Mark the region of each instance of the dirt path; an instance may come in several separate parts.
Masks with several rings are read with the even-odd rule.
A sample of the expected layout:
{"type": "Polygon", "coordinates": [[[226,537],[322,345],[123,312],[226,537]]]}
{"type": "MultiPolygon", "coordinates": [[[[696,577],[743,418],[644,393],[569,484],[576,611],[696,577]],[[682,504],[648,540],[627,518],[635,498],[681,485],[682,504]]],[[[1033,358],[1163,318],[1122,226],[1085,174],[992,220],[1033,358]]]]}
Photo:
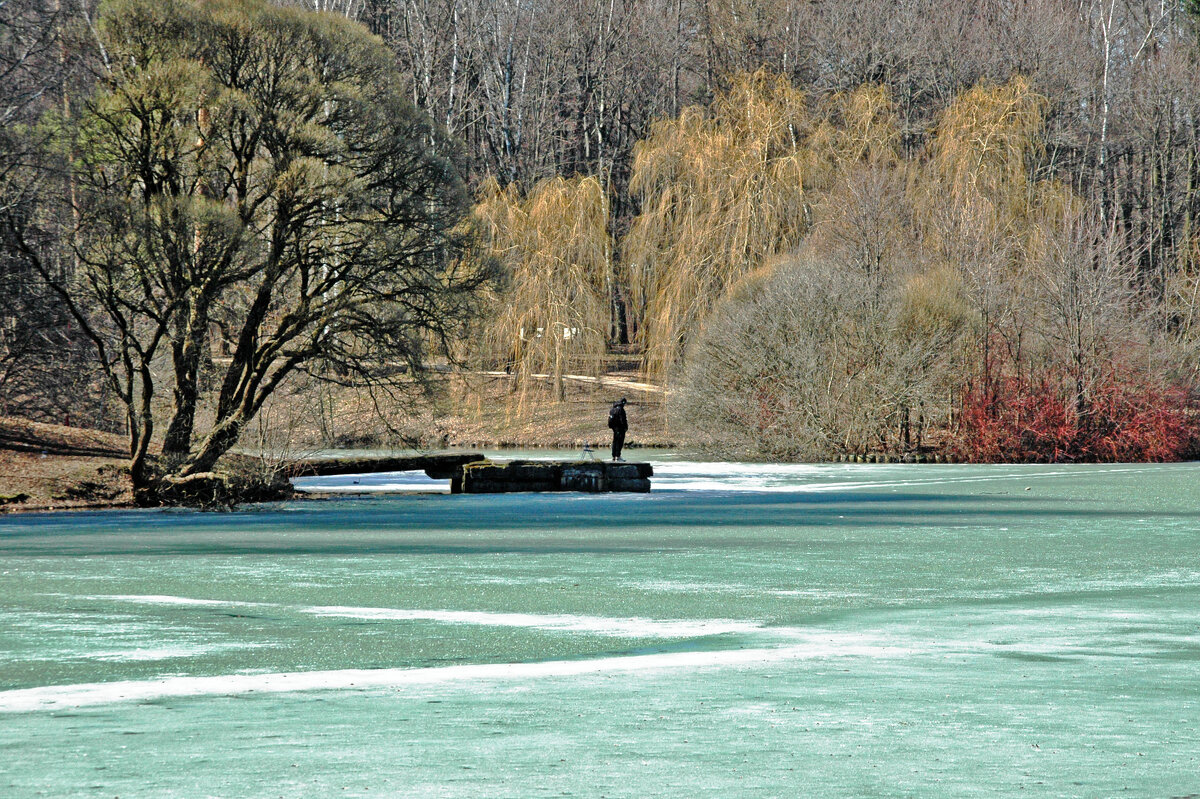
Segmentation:
{"type": "MultiPolygon", "coordinates": [[[[563,374],[563,380],[596,385],[603,387],[611,387],[660,394],[666,393],[663,387],[655,384],[635,381],[631,379],[611,376],[598,377],[570,374],[563,374]]],[[[490,377],[511,378],[512,374],[501,371],[486,371],[471,373],[490,377]]],[[[549,381],[553,379],[551,374],[534,373],[529,376],[540,381],[549,381]]]]}

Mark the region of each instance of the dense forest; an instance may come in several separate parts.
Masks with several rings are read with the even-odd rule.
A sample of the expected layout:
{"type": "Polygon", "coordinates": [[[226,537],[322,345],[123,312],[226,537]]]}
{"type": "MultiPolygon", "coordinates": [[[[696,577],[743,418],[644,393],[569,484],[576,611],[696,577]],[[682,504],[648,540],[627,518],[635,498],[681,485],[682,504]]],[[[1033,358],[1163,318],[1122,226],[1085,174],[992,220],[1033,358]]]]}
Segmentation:
{"type": "Polygon", "coordinates": [[[0,5],[0,413],[115,422],[145,451],[159,416],[184,474],[205,471],[277,385],[298,373],[331,380],[387,383],[403,360],[416,375],[430,355],[467,369],[508,370],[520,382],[545,374],[598,371],[614,350],[638,356],[646,377],[665,386],[675,425],[690,441],[722,453],[794,460],[939,448],[973,460],[1172,460],[1196,455],[1200,352],[1200,7],[1196,0],[855,0],[314,0],[294,3],[11,0],[0,5]],[[202,362],[223,367],[211,381],[218,422],[202,435],[191,430],[202,362]],[[293,95],[280,98],[254,88],[290,70],[293,95]],[[300,126],[278,121],[299,104],[312,109],[300,126]],[[255,306],[266,274],[283,287],[255,306]],[[253,80],[229,65],[255,59],[253,80]]]}

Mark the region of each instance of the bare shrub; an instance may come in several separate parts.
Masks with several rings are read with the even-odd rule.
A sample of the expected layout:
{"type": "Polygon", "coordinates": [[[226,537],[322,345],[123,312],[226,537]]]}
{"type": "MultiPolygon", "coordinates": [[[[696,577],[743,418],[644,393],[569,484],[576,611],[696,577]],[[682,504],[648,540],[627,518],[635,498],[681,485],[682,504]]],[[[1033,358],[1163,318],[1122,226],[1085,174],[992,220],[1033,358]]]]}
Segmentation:
{"type": "Polygon", "coordinates": [[[952,309],[948,321],[937,321],[936,314],[919,312],[913,297],[920,289],[894,275],[881,285],[865,271],[848,271],[836,260],[810,253],[793,259],[743,282],[714,312],[690,352],[675,419],[697,444],[722,455],[793,460],[814,460],[881,449],[902,450],[919,446],[922,422],[932,422],[947,392],[946,355],[962,321],[952,309]],[[931,326],[913,323],[918,315],[931,326]]]}

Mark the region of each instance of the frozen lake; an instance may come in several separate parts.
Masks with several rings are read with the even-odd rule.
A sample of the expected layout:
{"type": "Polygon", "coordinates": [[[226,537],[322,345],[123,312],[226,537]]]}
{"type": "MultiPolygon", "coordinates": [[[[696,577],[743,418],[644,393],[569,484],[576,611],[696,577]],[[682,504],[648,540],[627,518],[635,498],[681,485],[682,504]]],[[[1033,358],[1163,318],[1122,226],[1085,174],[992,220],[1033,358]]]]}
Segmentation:
{"type": "MultiPolygon", "coordinates": [[[[651,495],[384,495],[289,503],[223,514],[127,511],[0,517],[0,797],[597,796],[1183,796],[1200,794],[1200,471],[1196,464],[1119,466],[771,465],[695,463],[659,456],[651,495]]],[[[327,478],[321,488],[443,490],[422,475],[327,478]]]]}

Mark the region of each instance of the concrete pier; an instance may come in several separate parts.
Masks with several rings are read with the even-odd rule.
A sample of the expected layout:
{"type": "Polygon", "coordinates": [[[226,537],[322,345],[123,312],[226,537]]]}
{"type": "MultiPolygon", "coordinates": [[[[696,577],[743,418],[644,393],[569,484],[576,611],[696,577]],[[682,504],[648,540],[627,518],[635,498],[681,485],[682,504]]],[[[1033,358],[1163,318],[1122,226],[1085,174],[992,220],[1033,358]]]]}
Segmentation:
{"type": "Polygon", "coordinates": [[[504,462],[482,461],[465,464],[462,468],[462,492],[475,494],[544,491],[575,491],[595,493],[612,492],[649,492],[653,469],[649,463],[623,463],[604,461],[537,461],[516,460],[504,462]]]}
{"type": "Polygon", "coordinates": [[[649,492],[653,469],[649,463],[629,463],[593,460],[569,461],[492,461],[477,453],[455,453],[406,456],[309,458],[290,465],[285,472],[286,477],[339,475],[422,470],[433,479],[451,479],[451,493],[498,493],[543,491],[620,492],[649,492]]]}

